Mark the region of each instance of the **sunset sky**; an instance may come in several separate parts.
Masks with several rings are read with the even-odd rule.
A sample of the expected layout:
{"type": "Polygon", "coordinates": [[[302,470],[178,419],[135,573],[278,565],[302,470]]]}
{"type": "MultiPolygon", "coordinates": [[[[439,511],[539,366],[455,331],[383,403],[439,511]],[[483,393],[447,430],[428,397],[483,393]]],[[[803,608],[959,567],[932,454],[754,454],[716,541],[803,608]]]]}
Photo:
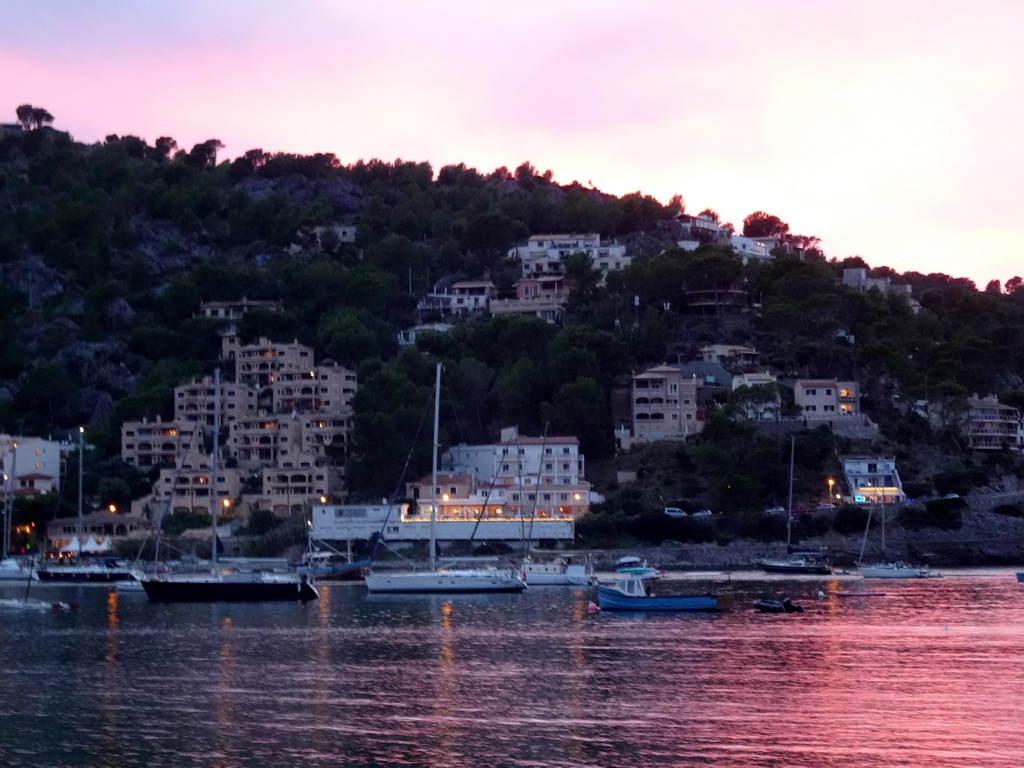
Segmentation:
{"type": "Polygon", "coordinates": [[[740,230],[744,216],[759,209],[787,220],[793,233],[818,236],[828,257],[861,256],[872,265],[972,278],[979,286],[1024,273],[1021,191],[1024,187],[1024,4],[1016,0],[851,0],[752,0],[619,2],[560,0],[497,3],[457,0],[348,2],[344,0],[95,0],[5,0],[0,28],[0,122],[14,122],[19,103],[45,107],[77,141],[97,142],[110,133],[173,137],[184,149],[211,137],[222,140],[228,158],[258,147],[270,152],[334,152],[344,164],[371,158],[429,161],[435,169],[460,161],[483,172],[528,161],[563,184],[577,180],[616,195],[640,190],[665,202],[678,192],[691,213],[710,207],[740,230]]]}

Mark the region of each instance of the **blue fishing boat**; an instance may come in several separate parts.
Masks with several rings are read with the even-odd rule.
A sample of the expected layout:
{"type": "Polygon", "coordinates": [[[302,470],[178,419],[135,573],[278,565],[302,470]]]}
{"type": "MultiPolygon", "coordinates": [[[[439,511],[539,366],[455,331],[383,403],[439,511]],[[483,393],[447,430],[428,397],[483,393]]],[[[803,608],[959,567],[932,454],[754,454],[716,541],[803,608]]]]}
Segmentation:
{"type": "Polygon", "coordinates": [[[1020,572],[1017,572],[1016,575],[1017,581],[1020,583],[1024,583],[1024,571],[1020,572]]]}
{"type": "Polygon", "coordinates": [[[717,611],[727,609],[732,601],[732,595],[656,595],[652,593],[649,580],[637,575],[625,574],[611,582],[599,583],[596,588],[599,609],[621,611],[675,612],[688,611],[717,611]]]}

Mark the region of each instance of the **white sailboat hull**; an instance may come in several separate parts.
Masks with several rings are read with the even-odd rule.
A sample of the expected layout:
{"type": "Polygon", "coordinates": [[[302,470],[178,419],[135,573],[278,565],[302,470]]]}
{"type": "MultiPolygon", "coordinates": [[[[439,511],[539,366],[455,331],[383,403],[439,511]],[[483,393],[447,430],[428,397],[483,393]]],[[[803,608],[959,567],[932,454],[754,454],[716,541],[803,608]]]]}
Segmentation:
{"type": "Polygon", "coordinates": [[[527,587],[520,574],[510,570],[490,569],[466,569],[462,570],[447,569],[435,571],[366,574],[365,580],[368,591],[372,593],[471,593],[494,592],[520,592],[527,587]]]}
{"type": "Polygon", "coordinates": [[[867,578],[904,579],[926,578],[930,575],[928,568],[920,567],[914,567],[897,564],[880,564],[878,565],[869,566],[863,565],[858,567],[862,577],[867,578]]]}

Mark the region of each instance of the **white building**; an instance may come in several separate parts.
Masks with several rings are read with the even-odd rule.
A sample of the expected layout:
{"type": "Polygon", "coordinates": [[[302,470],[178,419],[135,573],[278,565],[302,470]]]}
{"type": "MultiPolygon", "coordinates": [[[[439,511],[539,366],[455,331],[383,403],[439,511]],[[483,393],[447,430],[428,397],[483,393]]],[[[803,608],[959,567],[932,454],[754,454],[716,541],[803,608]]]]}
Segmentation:
{"type": "Polygon", "coordinates": [[[412,503],[400,505],[313,505],[313,535],[328,540],[366,539],[379,532],[388,542],[428,541],[432,498],[437,500],[437,540],[441,542],[479,540],[516,542],[550,540],[573,541],[575,520],[589,509],[591,498],[590,485],[584,479],[584,460],[575,437],[521,437],[515,428],[503,429],[499,443],[487,445],[457,445],[442,454],[436,488],[431,489],[431,475],[409,484],[405,490],[412,503]]]}
{"type": "Polygon", "coordinates": [[[59,490],[61,477],[62,455],[69,453],[77,453],[78,448],[77,444],[62,443],[29,436],[15,436],[4,434],[0,436],[0,457],[2,457],[2,490],[4,494],[11,493],[15,496],[35,496],[59,490]]]}
{"type": "MultiPolygon", "coordinates": [[[[541,519],[514,513],[499,505],[485,504],[483,499],[450,500],[439,503],[438,519],[435,523],[435,540],[442,544],[460,541],[501,541],[513,543],[574,540],[574,518],[567,514],[554,518],[541,519]]],[[[387,543],[430,542],[430,504],[423,503],[416,505],[313,505],[312,510],[312,534],[315,538],[328,541],[346,541],[368,539],[377,534],[387,543]]]]}
{"type": "Polygon", "coordinates": [[[600,235],[592,234],[553,234],[537,235],[530,237],[526,244],[518,246],[509,252],[509,256],[521,260],[521,274],[524,279],[543,276],[564,274],[564,259],[575,253],[582,253],[589,257],[594,268],[605,275],[611,272],[620,271],[631,263],[631,257],[627,256],[625,247],[616,243],[602,245],[600,235]]]}
{"type": "Polygon", "coordinates": [[[879,457],[847,456],[840,457],[845,481],[850,499],[856,504],[894,504],[907,502],[896,466],[895,457],[879,457]]]}

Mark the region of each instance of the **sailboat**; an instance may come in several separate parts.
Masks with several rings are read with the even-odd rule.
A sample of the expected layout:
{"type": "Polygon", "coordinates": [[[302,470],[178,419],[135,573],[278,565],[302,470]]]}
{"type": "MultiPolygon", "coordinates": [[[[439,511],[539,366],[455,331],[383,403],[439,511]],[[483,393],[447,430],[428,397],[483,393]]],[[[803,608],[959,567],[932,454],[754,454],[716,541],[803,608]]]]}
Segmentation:
{"type": "MultiPolygon", "coordinates": [[[[863,557],[874,506],[870,507],[863,540],[858,560],[858,570],[863,578],[905,579],[926,578],[932,575],[927,567],[914,567],[901,562],[882,562],[875,564],[863,565],[863,557]]],[[[883,557],[885,552],[885,512],[881,510],[881,538],[883,557]]]]}
{"type": "Polygon", "coordinates": [[[14,468],[17,452],[17,444],[15,443],[13,449],[11,473],[8,477],[8,484],[4,489],[3,525],[4,525],[2,552],[0,552],[0,581],[23,581],[39,578],[31,566],[31,561],[24,558],[14,558],[8,556],[11,545],[11,530],[13,515],[14,468]]]}
{"type": "Polygon", "coordinates": [[[210,571],[197,573],[170,573],[145,576],[140,579],[148,599],[155,602],[252,602],[301,600],[306,601],[319,598],[319,592],[306,574],[294,573],[223,571],[219,568],[217,530],[219,501],[217,497],[217,482],[220,420],[220,373],[218,368],[214,378],[214,434],[211,467],[210,497],[212,554],[210,571]]]}
{"type": "Polygon", "coordinates": [[[789,485],[789,496],[787,510],[787,537],[786,541],[788,557],[784,559],[761,560],[757,563],[767,574],[832,574],[831,564],[826,556],[820,551],[794,551],[792,547],[793,470],[794,466],[795,442],[795,436],[791,436],[791,447],[789,485]]]}
{"type": "Polygon", "coordinates": [[[106,583],[134,579],[131,567],[112,555],[106,553],[106,541],[102,546],[91,536],[85,541],[83,499],[83,475],[84,427],[79,427],[78,507],[78,517],[77,532],[70,544],[55,555],[49,556],[37,570],[38,579],[45,582],[106,583]]]}
{"type": "Polygon", "coordinates": [[[436,370],[434,401],[434,413],[429,550],[429,569],[424,571],[417,571],[369,573],[364,577],[368,591],[372,593],[457,593],[520,592],[527,586],[520,572],[509,569],[488,568],[462,569],[439,568],[437,564],[436,545],[438,448],[441,366],[438,362],[436,370]]]}

